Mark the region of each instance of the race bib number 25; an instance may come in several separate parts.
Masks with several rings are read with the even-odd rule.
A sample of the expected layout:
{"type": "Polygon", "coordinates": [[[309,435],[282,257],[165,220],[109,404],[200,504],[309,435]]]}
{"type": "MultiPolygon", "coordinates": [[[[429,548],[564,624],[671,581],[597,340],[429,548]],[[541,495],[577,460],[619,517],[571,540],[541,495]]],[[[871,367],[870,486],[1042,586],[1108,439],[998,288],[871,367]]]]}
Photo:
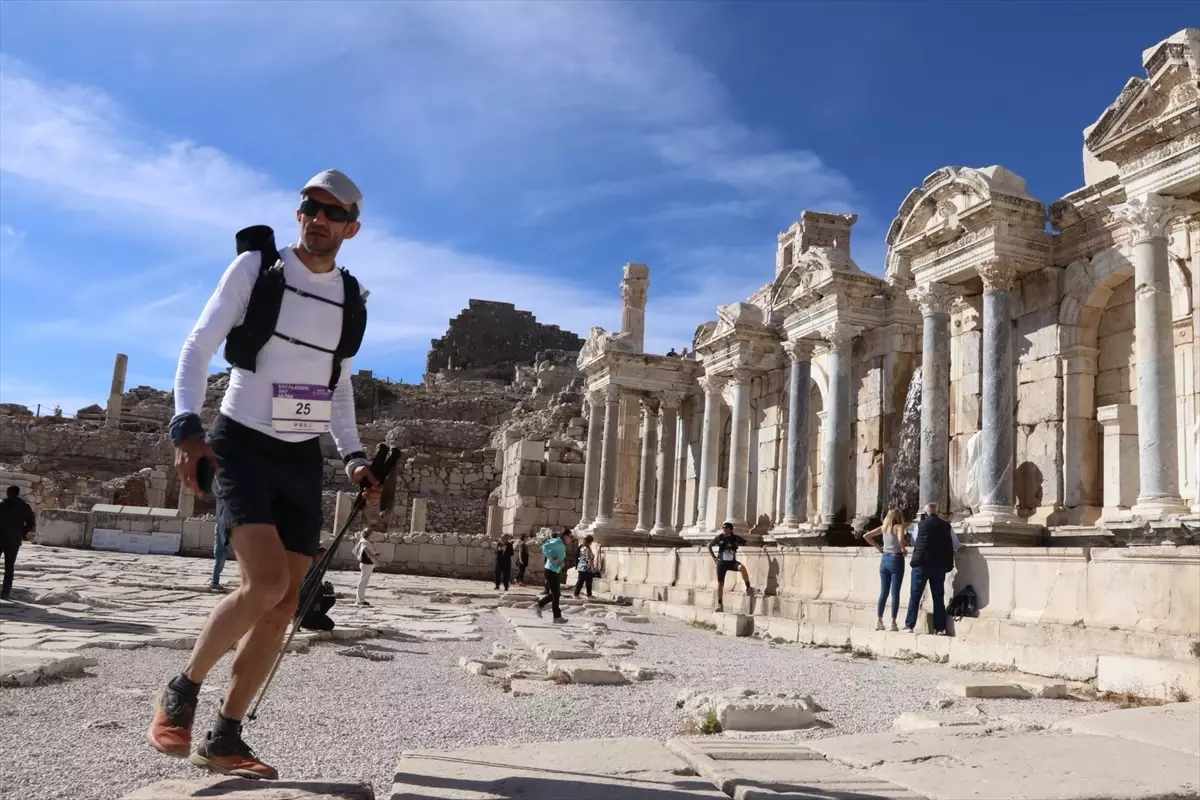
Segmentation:
{"type": "Polygon", "coordinates": [[[332,408],[332,391],[325,386],[301,384],[274,384],[274,391],[272,401],[272,426],[277,432],[322,434],[329,431],[332,408]]]}

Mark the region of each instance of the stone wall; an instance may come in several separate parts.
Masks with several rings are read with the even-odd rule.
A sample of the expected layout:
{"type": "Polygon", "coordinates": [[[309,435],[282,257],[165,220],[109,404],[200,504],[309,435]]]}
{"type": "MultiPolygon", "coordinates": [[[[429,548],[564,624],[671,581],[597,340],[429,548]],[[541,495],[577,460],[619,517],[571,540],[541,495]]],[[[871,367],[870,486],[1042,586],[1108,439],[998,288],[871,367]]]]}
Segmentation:
{"type": "Polygon", "coordinates": [[[538,350],[553,349],[579,351],[584,342],[577,335],[554,326],[539,324],[530,312],[522,311],[507,303],[470,299],[467,308],[450,321],[447,333],[441,338],[432,340],[426,366],[426,373],[436,373],[442,370],[494,370],[498,376],[510,378],[517,364],[532,363],[538,350]]]}
{"type": "MultiPolygon", "coordinates": [[[[485,535],[405,533],[375,535],[374,541],[382,557],[377,568],[382,571],[491,581],[493,573],[495,540],[485,535]]],[[[119,530],[137,533],[180,533],[180,556],[211,557],[215,524],[213,520],[181,519],[158,515],[90,512],[56,509],[39,512],[36,542],[42,545],[89,548],[93,530],[97,528],[119,530]]],[[[333,568],[357,570],[352,550],[356,535],[346,535],[332,563],[333,568]]],[[[530,561],[525,580],[535,585],[541,582],[542,561],[537,555],[541,543],[530,541],[530,561]]],[[[197,572],[206,573],[211,570],[211,561],[196,565],[197,572]]],[[[322,540],[327,543],[333,538],[326,533],[322,540]]]]}
{"type": "Polygon", "coordinates": [[[503,452],[503,470],[499,500],[502,517],[502,532],[516,537],[548,527],[573,527],[579,522],[582,511],[582,495],[584,475],[583,454],[566,442],[545,442],[529,440],[515,440],[503,452]]]}
{"type": "MultiPolygon", "coordinates": [[[[929,600],[924,600],[916,634],[874,631],[879,583],[879,556],[873,549],[824,547],[744,548],[738,554],[759,594],[748,599],[731,578],[725,592],[725,609],[752,615],[755,633],[818,645],[854,647],[891,657],[922,656],[964,668],[1018,670],[1035,674],[1092,682],[1101,690],[1164,698],[1200,693],[1200,547],[1088,548],[965,547],[956,554],[956,570],[946,577],[946,598],[969,584],[979,594],[980,616],[951,621],[952,637],[929,635],[929,600]]],[[[660,610],[692,620],[709,614],[715,600],[716,578],[709,553],[700,548],[669,549],[605,547],[603,588],[616,594],[661,603],[660,610]]],[[[908,591],[903,591],[901,615],[907,610],[908,591]]]]}
{"type": "Polygon", "coordinates": [[[147,467],[164,467],[173,463],[174,453],[169,437],[163,434],[139,433],[90,426],[74,422],[52,422],[49,417],[32,419],[0,415],[0,460],[17,464],[30,455],[36,464],[27,470],[34,473],[58,470],[85,473],[90,477],[103,480],[120,477],[147,467]]]}

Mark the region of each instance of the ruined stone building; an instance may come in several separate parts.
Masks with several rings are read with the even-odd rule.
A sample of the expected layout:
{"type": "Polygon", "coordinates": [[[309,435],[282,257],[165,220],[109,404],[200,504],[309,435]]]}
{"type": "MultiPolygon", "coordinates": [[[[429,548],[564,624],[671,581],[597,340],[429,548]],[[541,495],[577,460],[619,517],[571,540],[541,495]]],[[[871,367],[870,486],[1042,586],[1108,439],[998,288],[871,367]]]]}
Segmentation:
{"type": "Polygon", "coordinates": [[[716,319],[698,325],[692,355],[682,360],[643,352],[647,268],[628,264],[622,284],[625,311],[621,333],[594,328],[579,356],[590,408],[582,523],[605,542],[675,544],[706,539],[727,519],[757,542],[840,543],[895,502],[911,513],[928,501],[948,509],[966,540],[991,544],[1093,543],[1186,537],[1199,502],[1197,433],[1198,295],[1194,273],[1200,258],[1200,32],[1188,28],[1144,51],[1145,77],[1132,78],[1083,135],[1084,186],[1047,205],[1027,191],[1025,179],[1001,166],[948,166],[929,175],[901,202],[889,232],[882,278],[854,263],[851,242],[856,216],[809,212],[779,236],[773,275],[752,297],[717,308],[716,319]]]}
{"type": "Polygon", "coordinates": [[[577,335],[556,326],[539,324],[531,312],[519,310],[509,303],[471,299],[467,308],[450,321],[448,332],[441,338],[432,340],[426,364],[426,373],[432,375],[445,369],[473,375],[511,380],[516,366],[533,364],[539,351],[560,350],[577,352],[584,342],[577,335]]]}

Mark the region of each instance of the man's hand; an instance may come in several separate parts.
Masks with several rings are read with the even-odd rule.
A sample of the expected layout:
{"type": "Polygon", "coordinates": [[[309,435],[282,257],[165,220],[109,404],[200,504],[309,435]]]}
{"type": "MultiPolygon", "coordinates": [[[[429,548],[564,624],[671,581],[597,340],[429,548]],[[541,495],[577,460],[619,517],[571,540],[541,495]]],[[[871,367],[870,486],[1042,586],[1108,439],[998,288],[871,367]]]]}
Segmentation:
{"type": "Polygon", "coordinates": [[[355,469],[351,480],[356,484],[364,488],[364,497],[367,502],[374,505],[378,505],[382,492],[382,487],[380,483],[367,466],[360,466],[355,469]]]}
{"type": "Polygon", "coordinates": [[[214,452],[203,436],[193,436],[176,446],[174,463],[176,471],[183,485],[187,487],[200,496],[205,495],[198,484],[197,475],[197,467],[201,459],[209,459],[215,472],[219,470],[218,462],[214,452]]]}

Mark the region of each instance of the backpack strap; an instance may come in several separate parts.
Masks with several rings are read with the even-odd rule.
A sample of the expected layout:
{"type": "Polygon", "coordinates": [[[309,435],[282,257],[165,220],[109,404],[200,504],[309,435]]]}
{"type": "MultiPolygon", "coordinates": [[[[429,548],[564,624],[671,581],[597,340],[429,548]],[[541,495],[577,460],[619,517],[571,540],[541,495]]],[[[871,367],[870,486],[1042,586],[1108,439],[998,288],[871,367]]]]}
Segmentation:
{"type": "Polygon", "coordinates": [[[367,311],[360,284],[348,270],[339,267],[343,284],[343,298],[341,331],[338,344],[334,351],[329,390],[334,390],[340,378],[342,360],[354,356],[360,348],[364,337],[367,319],[367,311]]]}
{"type": "Polygon", "coordinates": [[[273,231],[269,226],[257,225],[240,230],[235,237],[238,254],[257,250],[261,255],[259,272],[251,291],[243,321],[232,329],[227,338],[225,352],[226,358],[232,365],[251,371],[255,370],[258,353],[272,336],[280,312],[286,283],[283,273],[280,256],[274,240],[273,231]]]}

